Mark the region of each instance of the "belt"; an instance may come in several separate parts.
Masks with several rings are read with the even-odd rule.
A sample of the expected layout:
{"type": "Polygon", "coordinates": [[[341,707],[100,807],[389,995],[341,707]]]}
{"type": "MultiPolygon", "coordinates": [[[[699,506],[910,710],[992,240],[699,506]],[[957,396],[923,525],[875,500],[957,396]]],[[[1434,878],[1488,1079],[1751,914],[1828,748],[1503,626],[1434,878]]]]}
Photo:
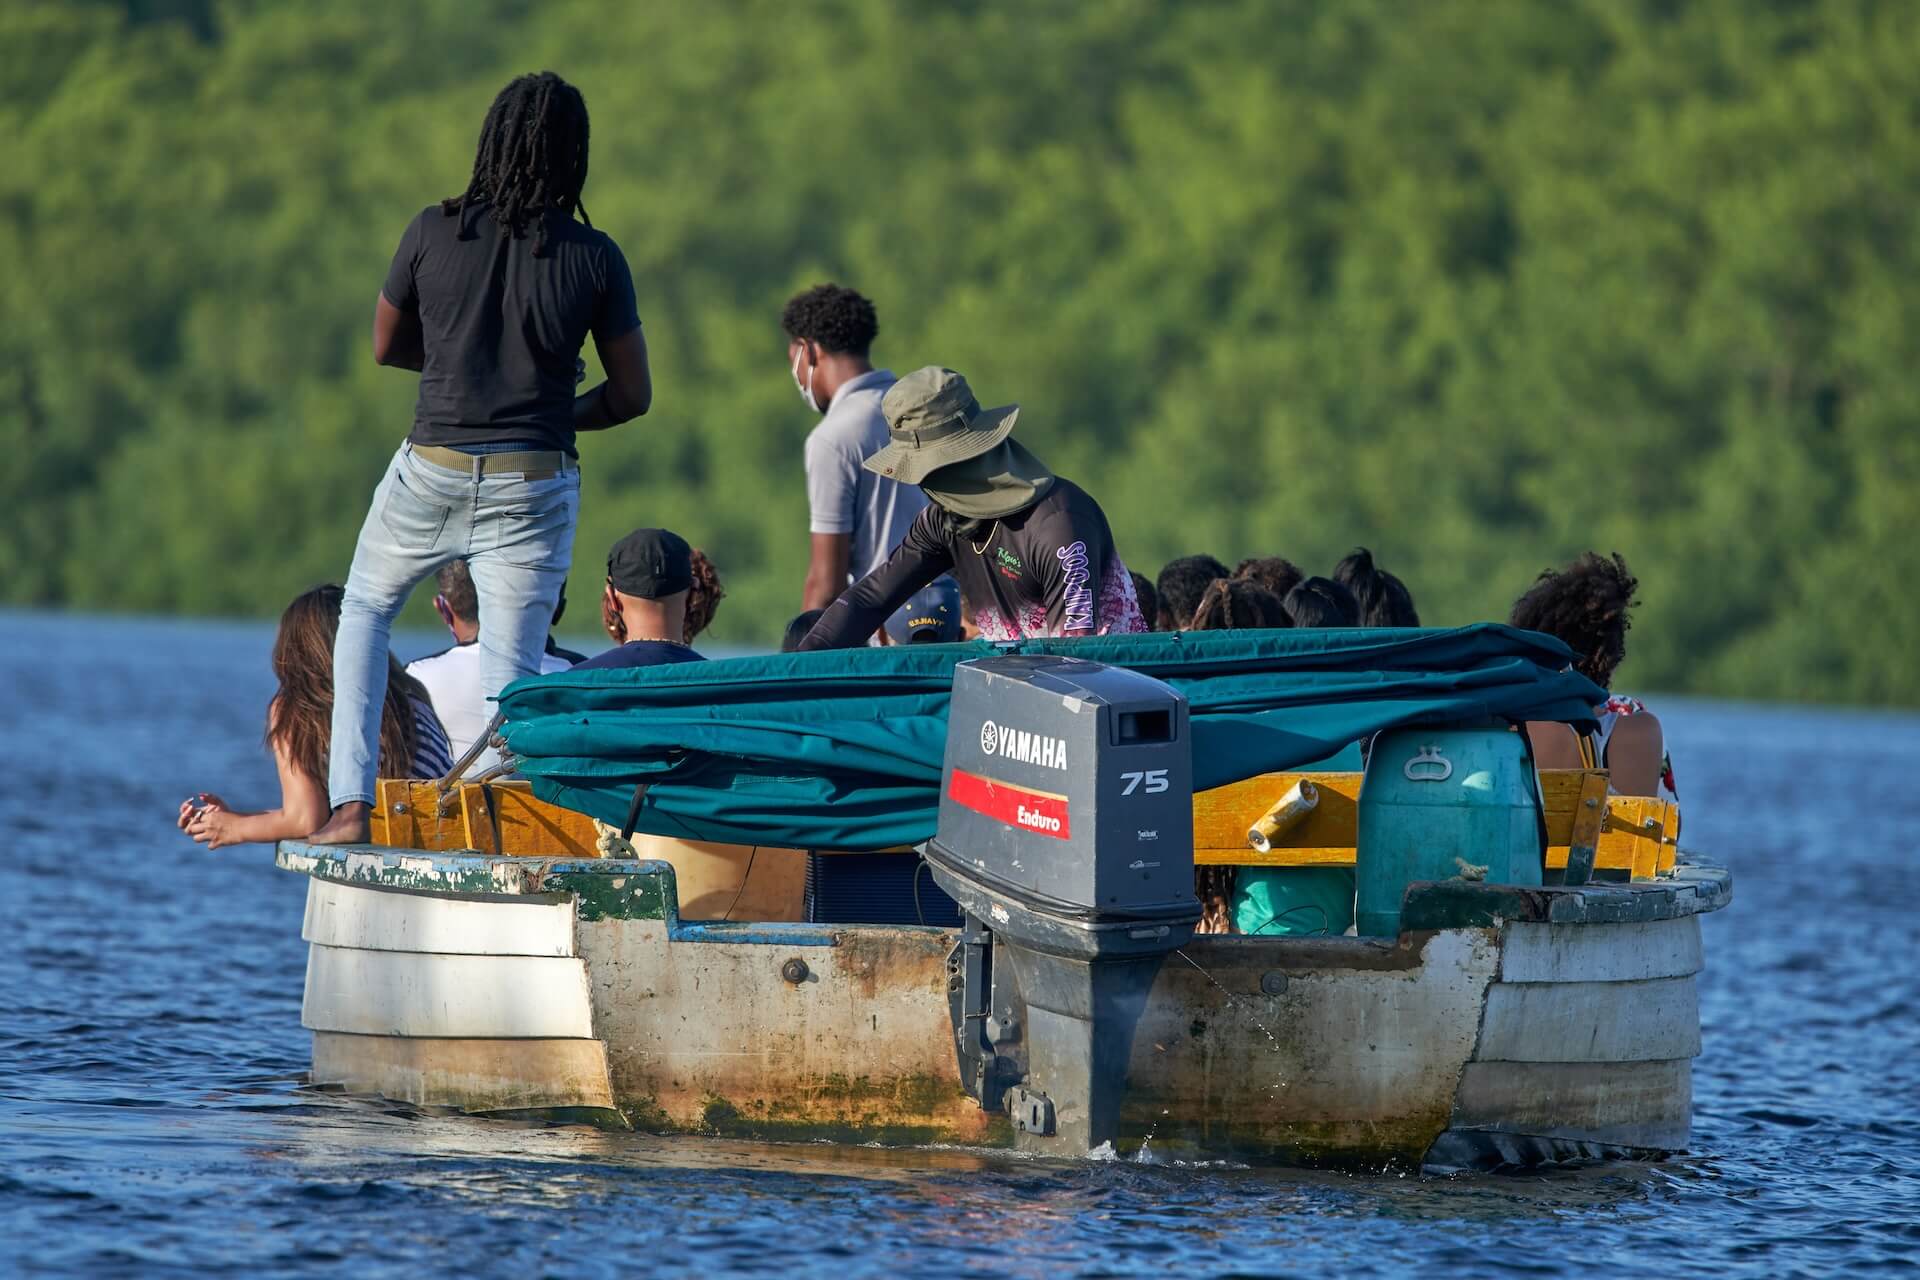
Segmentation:
{"type": "Polygon", "coordinates": [[[488,475],[519,474],[528,480],[547,479],[578,465],[574,459],[562,451],[518,451],[483,454],[471,454],[447,447],[414,445],[410,448],[414,455],[429,463],[451,470],[470,473],[476,480],[488,475]]]}

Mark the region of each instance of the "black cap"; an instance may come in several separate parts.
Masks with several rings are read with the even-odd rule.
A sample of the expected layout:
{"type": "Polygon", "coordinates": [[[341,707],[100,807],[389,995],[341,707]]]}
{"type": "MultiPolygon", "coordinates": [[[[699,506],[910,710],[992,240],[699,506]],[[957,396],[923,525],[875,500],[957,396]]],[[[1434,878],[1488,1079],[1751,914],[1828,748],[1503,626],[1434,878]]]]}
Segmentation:
{"type": "Polygon", "coordinates": [[[644,528],[633,531],[613,545],[608,557],[608,579],[617,592],[643,599],[656,600],[690,589],[692,583],[691,548],[685,540],[670,531],[656,528],[644,528]]]}

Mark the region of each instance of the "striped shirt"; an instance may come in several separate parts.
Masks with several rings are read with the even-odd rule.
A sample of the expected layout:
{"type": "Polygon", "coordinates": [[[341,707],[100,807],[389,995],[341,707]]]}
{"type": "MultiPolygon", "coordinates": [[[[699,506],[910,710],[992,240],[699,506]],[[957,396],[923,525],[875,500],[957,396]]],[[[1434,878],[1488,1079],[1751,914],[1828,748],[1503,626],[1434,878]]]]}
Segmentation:
{"type": "Polygon", "coordinates": [[[437,779],[445,776],[452,768],[453,759],[447,735],[431,705],[418,698],[411,698],[414,715],[416,746],[409,776],[414,779],[437,779]]]}

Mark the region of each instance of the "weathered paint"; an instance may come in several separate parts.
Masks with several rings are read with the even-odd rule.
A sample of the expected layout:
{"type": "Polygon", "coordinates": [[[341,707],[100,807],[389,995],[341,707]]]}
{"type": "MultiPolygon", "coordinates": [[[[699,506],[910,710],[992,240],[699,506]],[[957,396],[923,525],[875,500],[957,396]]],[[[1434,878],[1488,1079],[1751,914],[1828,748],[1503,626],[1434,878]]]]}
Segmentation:
{"type": "Polygon", "coordinates": [[[1692,976],[1702,970],[1704,959],[1698,915],[1653,922],[1590,925],[1573,928],[1535,922],[1510,922],[1503,931],[1500,980],[1504,982],[1604,982],[1692,976]]]}
{"type": "MultiPolygon", "coordinates": [[[[1697,912],[1723,905],[1731,891],[1723,871],[1683,867],[1661,884],[1519,891],[1455,882],[1414,887],[1408,906],[1450,923],[1385,942],[1357,939],[1205,938],[1168,960],[1152,993],[1135,1045],[1125,1135],[1163,1150],[1363,1167],[1418,1164],[1436,1138],[1560,1143],[1574,1152],[1685,1144],[1687,1059],[1635,1063],[1497,1062],[1504,1015],[1483,1026],[1492,990],[1510,988],[1516,1027],[1579,1013],[1528,1008],[1557,987],[1685,980],[1697,963],[1697,912]],[[1513,954],[1512,979],[1505,978],[1502,938],[1513,954]]],[[[604,1047],[608,1097],[639,1127],[667,1131],[858,1142],[1008,1144],[1007,1117],[982,1113],[958,1086],[943,965],[953,934],[914,927],[699,924],[678,919],[672,871],[661,862],[467,857],[284,847],[281,863],[334,885],[430,903],[458,893],[546,912],[556,899],[576,902],[573,947],[585,972],[588,1040],[604,1047]]],[[[512,1071],[415,1070],[385,1066],[408,1101],[510,1112],[512,1071]]],[[[1612,997],[1612,1034],[1629,1040],[1670,1033],[1681,1012],[1673,1000],[1612,997]]],[[[352,1045],[365,1057],[378,1036],[333,1037],[333,1062],[352,1045]]],[[[379,1030],[392,1010],[359,1026],[321,1030],[379,1030]]],[[[538,998],[547,979],[512,979],[538,998]]],[[[554,1098],[585,1093],[555,1080],[554,1098]]],[[[449,957],[411,957],[436,968],[449,957]]]]}
{"type": "Polygon", "coordinates": [[[1501,978],[1490,986],[1472,1061],[1463,1073],[1453,1121],[1434,1149],[1441,1163],[1477,1167],[1681,1149],[1690,1135],[1691,1060],[1700,1047],[1695,975],[1701,963],[1697,914],[1626,923],[1566,924],[1519,920],[1503,926],[1501,978]]]}
{"type": "Polygon", "coordinates": [[[1689,976],[1618,982],[1495,983],[1488,989],[1480,1039],[1474,1055],[1478,1061],[1549,1062],[1575,1063],[1689,1059],[1700,1053],[1699,1006],[1693,978],[1689,976]]]}
{"type": "Polygon", "coordinates": [[[1453,1124],[1456,1129],[1475,1129],[1560,1139],[1624,1149],[1669,1151],[1685,1149],[1690,1135],[1691,1062],[1682,1060],[1624,1063],[1470,1063],[1463,1072],[1453,1124]]]}
{"type": "Polygon", "coordinates": [[[309,1029],[376,1035],[471,1038],[594,1038],[583,961],[573,958],[459,955],[363,950],[310,944],[301,1022],[309,1029]]]}
{"type": "Polygon", "coordinates": [[[471,1112],[515,1112],[552,1109],[615,1111],[603,1043],[589,1039],[491,1039],[382,1036],[316,1031],[313,1037],[312,1083],[424,1106],[455,1106],[471,1112]]]}
{"type": "Polygon", "coordinates": [[[311,877],[301,937],[306,941],[333,947],[402,952],[566,957],[573,955],[574,901],[564,894],[526,895],[504,900],[485,900],[377,889],[311,877]]]}
{"type": "Polygon", "coordinates": [[[1513,920],[1567,925],[1633,923],[1672,919],[1719,910],[1732,899],[1731,876],[1724,868],[1679,864],[1670,877],[1644,883],[1532,888],[1458,880],[1414,883],[1407,889],[1402,911],[1402,929],[1411,931],[1497,926],[1513,920]]]}
{"type": "Polygon", "coordinates": [[[1475,930],[1403,938],[1393,944],[1359,939],[1200,938],[1167,961],[1154,987],[1134,1045],[1123,1132],[1160,1150],[1364,1167],[1417,1166],[1430,1143],[1449,1123],[1461,1070],[1472,1052],[1483,996],[1498,966],[1495,933],[1475,930]]]}
{"type": "Polygon", "coordinates": [[[576,945],[590,967],[595,1033],[606,1042],[616,1098],[645,1106],[654,1128],[770,1138],[827,1137],[850,1141],[986,1143],[1005,1136],[1005,1119],[983,1113],[959,1086],[947,1011],[945,958],[954,936],[946,931],[913,927],[703,926],[672,925],[662,920],[582,920],[576,945]],[[791,982],[782,969],[797,958],[805,975],[791,982]]]}

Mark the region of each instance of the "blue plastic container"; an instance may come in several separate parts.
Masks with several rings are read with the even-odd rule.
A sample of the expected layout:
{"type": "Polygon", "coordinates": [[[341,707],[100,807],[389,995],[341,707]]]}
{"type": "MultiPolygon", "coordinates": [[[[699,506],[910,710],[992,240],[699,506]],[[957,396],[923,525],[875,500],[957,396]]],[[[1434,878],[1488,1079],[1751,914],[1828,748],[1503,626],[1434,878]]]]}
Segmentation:
{"type": "Polygon", "coordinates": [[[1521,734],[1502,726],[1465,729],[1413,729],[1389,731],[1375,739],[1358,802],[1356,931],[1360,936],[1391,937],[1398,935],[1402,901],[1409,883],[1461,876],[1460,862],[1484,868],[1487,883],[1540,886],[1544,853],[1538,777],[1521,734]]]}

